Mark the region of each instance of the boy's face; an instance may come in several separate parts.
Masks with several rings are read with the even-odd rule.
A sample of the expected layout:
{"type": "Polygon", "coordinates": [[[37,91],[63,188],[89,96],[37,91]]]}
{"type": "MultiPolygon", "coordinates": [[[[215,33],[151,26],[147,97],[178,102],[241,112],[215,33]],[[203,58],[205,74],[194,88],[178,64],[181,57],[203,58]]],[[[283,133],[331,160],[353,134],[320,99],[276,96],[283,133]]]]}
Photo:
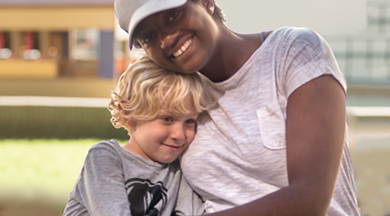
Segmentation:
{"type": "Polygon", "coordinates": [[[134,125],[129,143],[124,146],[125,148],[134,154],[140,155],[149,160],[164,163],[171,163],[183,152],[194,139],[196,127],[196,122],[198,115],[191,101],[187,99],[185,103],[185,106],[189,113],[183,114],[174,114],[164,109],[161,110],[157,118],[149,121],[134,121],[135,127],[134,125]]]}
{"type": "MultiPolygon", "coordinates": [[[[212,16],[208,8],[201,3],[196,3],[192,1],[188,1],[187,3],[180,7],[160,12],[147,17],[138,24],[133,34],[133,39],[138,42],[142,48],[150,58],[163,68],[174,71],[184,73],[192,73],[201,69],[209,62],[218,41],[218,26],[212,16]]],[[[206,4],[209,0],[202,0],[206,4]]]]}

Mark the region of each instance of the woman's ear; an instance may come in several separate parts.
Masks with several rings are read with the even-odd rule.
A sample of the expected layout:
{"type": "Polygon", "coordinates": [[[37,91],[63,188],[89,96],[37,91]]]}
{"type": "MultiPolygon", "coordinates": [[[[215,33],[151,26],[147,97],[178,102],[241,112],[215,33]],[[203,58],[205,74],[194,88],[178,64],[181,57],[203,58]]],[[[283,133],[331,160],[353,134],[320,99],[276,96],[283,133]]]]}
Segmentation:
{"type": "Polygon", "coordinates": [[[202,4],[211,15],[214,13],[215,8],[215,4],[214,0],[202,0],[202,4]]]}

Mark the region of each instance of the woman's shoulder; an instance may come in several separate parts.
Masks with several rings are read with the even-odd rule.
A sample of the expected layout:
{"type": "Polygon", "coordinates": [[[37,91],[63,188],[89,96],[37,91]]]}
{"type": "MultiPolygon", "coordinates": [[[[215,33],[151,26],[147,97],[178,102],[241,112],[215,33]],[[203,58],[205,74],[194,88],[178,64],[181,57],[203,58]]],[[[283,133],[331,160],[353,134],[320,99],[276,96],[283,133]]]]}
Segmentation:
{"type": "Polygon", "coordinates": [[[311,43],[311,44],[315,43],[317,44],[321,42],[322,38],[318,33],[311,29],[303,27],[283,27],[273,31],[270,35],[270,39],[271,38],[276,42],[291,43],[289,44],[300,43],[311,43]]]}
{"type": "Polygon", "coordinates": [[[309,28],[303,27],[295,27],[286,26],[279,28],[272,31],[273,34],[280,36],[288,36],[290,37],[295,36],[299,36],[304,35],[302,36],[319,35],[315,31],[309,28]]]}

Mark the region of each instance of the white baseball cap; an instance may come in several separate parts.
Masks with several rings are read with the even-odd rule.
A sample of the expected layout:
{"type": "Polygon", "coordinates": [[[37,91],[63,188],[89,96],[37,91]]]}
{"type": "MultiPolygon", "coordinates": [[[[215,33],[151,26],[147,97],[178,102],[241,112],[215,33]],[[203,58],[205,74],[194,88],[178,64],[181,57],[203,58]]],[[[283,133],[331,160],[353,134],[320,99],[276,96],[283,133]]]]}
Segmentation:
{"type": "Polygon", "coordinates": [[[132,36],[133,32],[136,27],[142,20],[151,15],[162,11],[178,7],[184,5],[188,0],[115,0],[114,7],[116,16],[118,20],[120,27],[128,33],[129,33],[129,45],[132,50],[132,36]]]}

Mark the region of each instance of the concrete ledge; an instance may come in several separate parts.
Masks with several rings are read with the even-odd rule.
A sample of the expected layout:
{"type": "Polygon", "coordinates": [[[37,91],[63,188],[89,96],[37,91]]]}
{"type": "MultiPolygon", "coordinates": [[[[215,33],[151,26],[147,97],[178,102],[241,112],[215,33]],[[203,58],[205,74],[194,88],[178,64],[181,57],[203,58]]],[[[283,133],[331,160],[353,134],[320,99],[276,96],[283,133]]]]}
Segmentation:
{"type": "Polygon", "coordinates": [[[30,106],[53,107],[80,107],[103,108],[107,108],[110,100],[109,98],[93,98],[71,97],[53,97],[31,96],[0,96],[0,106],[30,106]]]}

